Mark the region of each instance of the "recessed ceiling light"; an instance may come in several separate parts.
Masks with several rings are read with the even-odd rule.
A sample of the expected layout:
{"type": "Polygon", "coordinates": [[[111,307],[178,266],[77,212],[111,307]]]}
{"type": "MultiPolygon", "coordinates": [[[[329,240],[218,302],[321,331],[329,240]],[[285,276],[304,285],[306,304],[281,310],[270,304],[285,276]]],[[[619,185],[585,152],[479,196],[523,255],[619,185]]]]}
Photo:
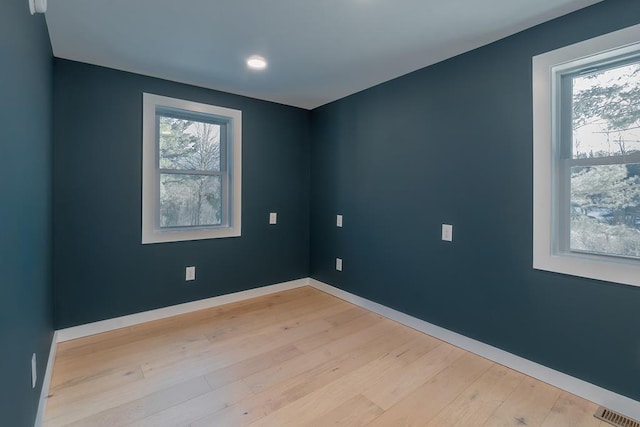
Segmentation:
{"type": "Polygon", "coordinates": [[[267,66],[267,61],[263,57],[256,55],[252,56],[247,59],[247,66],[252,69],[258,70],[262,70],[266,68],[267,66]]]}

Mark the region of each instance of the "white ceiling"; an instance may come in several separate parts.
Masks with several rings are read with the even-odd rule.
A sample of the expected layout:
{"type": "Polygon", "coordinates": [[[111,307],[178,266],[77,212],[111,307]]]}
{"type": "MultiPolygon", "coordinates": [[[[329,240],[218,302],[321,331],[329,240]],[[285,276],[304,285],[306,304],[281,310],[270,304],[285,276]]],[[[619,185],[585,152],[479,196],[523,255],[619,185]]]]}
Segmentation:
{"type": "Polygon", "coordinates": [[[601,0],[374,0],[51,0],[46,15],[54,56],[191,84],[310,109],[478,47],[540,23],[595,3],[601,0]],[[261,72],[246,70],[245,59],[254,54],[263,55],[269,62],[268,68],[261,72]]]}

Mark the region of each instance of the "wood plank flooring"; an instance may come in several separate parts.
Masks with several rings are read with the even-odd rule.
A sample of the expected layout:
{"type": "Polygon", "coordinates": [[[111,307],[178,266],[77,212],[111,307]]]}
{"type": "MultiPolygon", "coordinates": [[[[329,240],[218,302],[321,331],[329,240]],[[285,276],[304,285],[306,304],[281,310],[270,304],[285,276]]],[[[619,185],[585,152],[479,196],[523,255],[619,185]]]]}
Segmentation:
{"type": "Polygon", "coordinates": [[[214,427],[237,426],[475,426],[558,426],[605,427],[609,425],[592,418],[597,405],[309,287],[304,287],[288,291],[62,343],[58,347],[44,422],[45,427],[80,426],[149,426],[214,427]]]}

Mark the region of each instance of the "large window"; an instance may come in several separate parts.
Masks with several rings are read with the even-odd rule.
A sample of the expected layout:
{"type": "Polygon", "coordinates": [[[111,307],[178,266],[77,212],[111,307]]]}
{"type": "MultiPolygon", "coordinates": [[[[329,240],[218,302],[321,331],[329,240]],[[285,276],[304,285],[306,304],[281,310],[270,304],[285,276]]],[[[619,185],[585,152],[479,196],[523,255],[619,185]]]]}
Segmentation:
{"type": "Polygon", "coordinates": [[[533,60],[534,130],[534,268],[640,286],[640,26],[636,26],[538,56],[533,60]]]}
{"type": "Polygon", "coordinates": [[[240,201],[241,171],[241,111],[148,94],[143,94],[143,170],[142,243],[151,243],[239,236],[241,229],[240,201]]]}

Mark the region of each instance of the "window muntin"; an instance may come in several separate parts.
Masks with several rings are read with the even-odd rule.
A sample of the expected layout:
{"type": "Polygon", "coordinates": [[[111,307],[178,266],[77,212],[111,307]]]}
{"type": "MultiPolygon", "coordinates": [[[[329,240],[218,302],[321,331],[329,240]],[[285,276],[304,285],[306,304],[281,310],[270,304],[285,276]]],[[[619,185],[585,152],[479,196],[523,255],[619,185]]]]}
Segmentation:
{"type": "MultiPolygon", "coordinates": [[[[601,126],[604,119],[618,119],[609,113],[617,111],[627,116],[623,121],[632,119],[637,102],[631,102],[625,108],[609,109],[601,108],[602,115],[584,114],[585,110],[574,107],[580,96],[587,96],[588,83],[601,80],[600,86],[607,86],[613,71],[619,74],[624,66],[633,66],[640,61],[640,25],[631,27],[535,56],[533,63],[533,267],[537,269],[631,285],[640,286],[640,259],[634,255],[635,236],[629,234],[634,214],[636,169],[640,161],[633,137],[625,132],[638,131],[619,127],[608,127],[609,139],[604,150],[602,140],[587,140],[585,133],[595,124],[585,125],[585,117],[601,126]],[[621,131],[622,145],[609,149],[609,143],[616,143],[611,130],[621,131]],[[579,222],[587,222],[588,232],[584,232],[585,224],[579,222]]],[[[610,100],[612,92],[600,100],[610,100]]],[[[626,96],[632,101],[638,98],[626,96]]]]}
{"type": "Polygon", "coordinates": [[[152,243],[224,237],[240,236],[241,136],[241,111],[149,94],[144,94],[143,123],[143,200],[142,243],[152,243]]]}

